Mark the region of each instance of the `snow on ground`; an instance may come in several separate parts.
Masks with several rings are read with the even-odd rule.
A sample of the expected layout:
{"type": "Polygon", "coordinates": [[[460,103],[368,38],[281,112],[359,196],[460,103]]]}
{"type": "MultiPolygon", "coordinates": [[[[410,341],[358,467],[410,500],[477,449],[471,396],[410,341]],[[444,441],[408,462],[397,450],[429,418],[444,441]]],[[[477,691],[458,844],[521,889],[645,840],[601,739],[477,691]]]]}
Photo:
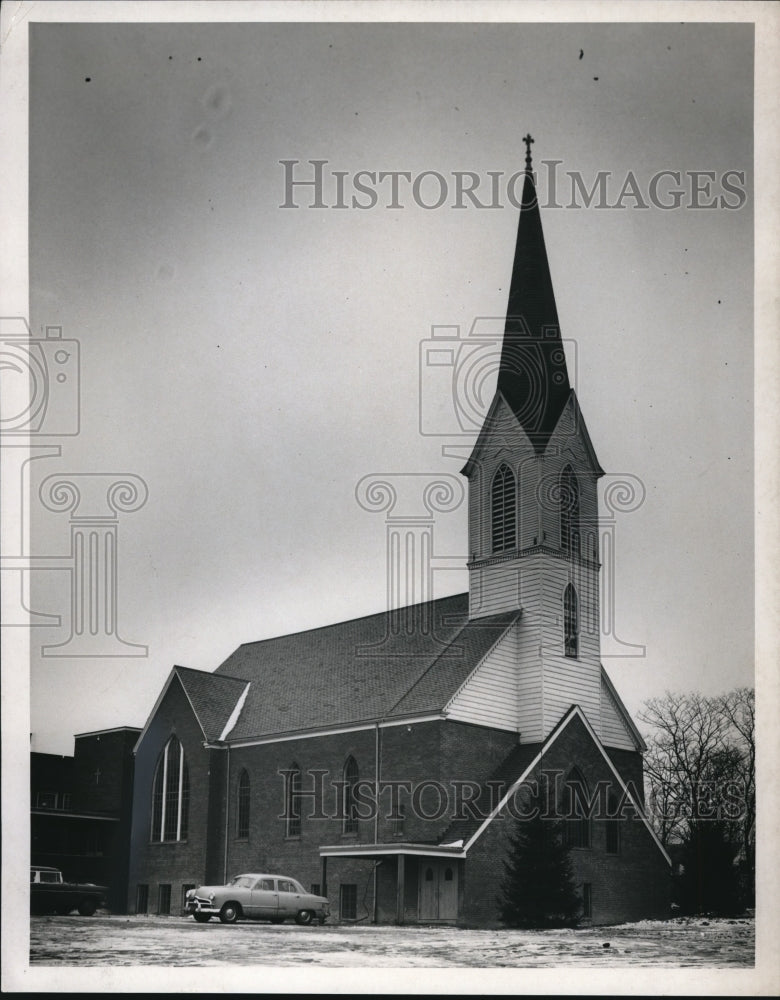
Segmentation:
{"type": "Polygon", "coordinates": [[[610,927],[537,931],[460,929],[452,927],[408,927],[361,925],[300,928],[294,925],[195,923],[189,918],[145,916],[112,916],[100,913],[93,917],[64,916],[31,917],[30,966],[207,966],[392,967],[557,968],[577,966],[603,969],[645,966],[673,968],[700,967],[751,967],[754,963],[754,922],[751,918],[728,919],[678,918],[665,921],[647,921],[610,927]]]}

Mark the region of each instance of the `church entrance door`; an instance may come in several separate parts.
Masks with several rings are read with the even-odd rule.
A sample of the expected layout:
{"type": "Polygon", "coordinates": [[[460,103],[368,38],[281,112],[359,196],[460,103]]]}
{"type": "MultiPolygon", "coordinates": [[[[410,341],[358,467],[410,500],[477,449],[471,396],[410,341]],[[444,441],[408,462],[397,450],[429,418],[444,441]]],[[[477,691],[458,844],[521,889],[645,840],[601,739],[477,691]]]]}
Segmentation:
{"type": "Polygon", "coordinates": [[[457,918],[458,896],[458,876],[456,863],[448,860],[428,859],[423,858],[420,867],[419,900],[419,920],[424,921],[449,921],[454,922],[457,918]]]}

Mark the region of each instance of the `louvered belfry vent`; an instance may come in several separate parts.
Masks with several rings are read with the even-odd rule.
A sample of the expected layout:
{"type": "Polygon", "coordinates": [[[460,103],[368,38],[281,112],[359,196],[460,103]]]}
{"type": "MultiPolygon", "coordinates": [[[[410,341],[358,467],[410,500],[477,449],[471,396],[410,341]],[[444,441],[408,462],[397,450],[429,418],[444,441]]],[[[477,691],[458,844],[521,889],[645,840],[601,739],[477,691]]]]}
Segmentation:
{"type": "Polygon", "coordinates": [[[494,477],[492,487],[492,546],[493,552],[500,552],[516,548],[516,490],[515,477],[507,465],[501,464],[494,477]]]}

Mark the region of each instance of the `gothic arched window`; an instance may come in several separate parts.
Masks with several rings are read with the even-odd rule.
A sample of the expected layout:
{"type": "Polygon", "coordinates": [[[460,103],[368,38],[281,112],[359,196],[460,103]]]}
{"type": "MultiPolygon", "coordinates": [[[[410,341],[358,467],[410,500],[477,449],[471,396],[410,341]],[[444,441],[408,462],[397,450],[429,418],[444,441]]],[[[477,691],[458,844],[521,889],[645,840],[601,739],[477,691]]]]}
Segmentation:
{"type": "Polygon", "coordinates": [[[238,781],[237,798],[237,836],[240,838],[248,838],[249,834],[250,818],[250,783],[249,776],[245,768],[241,773],[238,781]]]}
{"type": "Polygon", "coordinates": [[[561,546],[564,552],[569,555],[580,555],[580,496],[578,480],[571,466],[567,465],[561,473],[560,486],[560,522],[561,546]]]}
{"type": "Polygon", "coordinates": [[[189,779],[188,770],[183,747],[176,736],[172,735],[159,755],[153,784],[151,838],[155,842],[186,840],[188,831],[189,779]]]}
{"type": "Polygon", "coordinates": [[[566,657],[578,658],[578,642],[579,624],[578,601],[577,593],[574,587],[569,583],[564,592],[563,604],[564,620],[564,651],[566,657]]]}
{"type": "Polygon", "coordinates": [[[582,848],[589,848],[591,844],[591,828],[588,804],[588,790],[585,779],[575,766],[570,772],[566,780],[564,795],[565,837],[566,842],[569,847],[582,848]]]}
{"type": "Polygon", "coordinates": [[[516,543],[516,486],[514,474],[506,464],[502,464],[496,472],[493,478],[491,490],[492,544],[492,552],[498,552],[504,551],[515,548],[516,543]]]}
{"type": "Polygon", "coordinates": [[[353,757],[349,756],[345,763],[343,771],[343,833],[358,833],[358,826],[356,788],[359,778],[358,765],[353,757]]]}
{"type": "Polygon", "coordinates": [[[286,836],[299,836],[301,832],[301,772],[298,764],[294,761],[288,770],[286,777],[285,811],[286,831],[286,836]]]}

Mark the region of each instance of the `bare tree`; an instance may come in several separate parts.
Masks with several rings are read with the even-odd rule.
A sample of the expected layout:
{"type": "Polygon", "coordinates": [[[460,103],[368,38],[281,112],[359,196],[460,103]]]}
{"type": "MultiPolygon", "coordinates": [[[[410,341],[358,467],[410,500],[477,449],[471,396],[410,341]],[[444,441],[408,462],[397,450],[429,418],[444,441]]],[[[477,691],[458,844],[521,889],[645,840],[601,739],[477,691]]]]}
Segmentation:
{"type": "Polygon", "coordinates": [[[724,695],[708,698],[698,693],[666,693],[664,697],[648,700],[639,717],[648,727],[645,769],[650,818],[664,844],[704,842],[706,838],[721,838],[730,848],[732,858],[736,858],[744,875],[746,895],[752,895],[755,848],[755,705],[753,689],[740,688],[724,695]]]}
{"type": "Polygon", "coordinates": [[[740,847],[746,855],[754,839],[755,817],[755,703],[753,689],[739,688],[725,695],[707,698],[698,693],[666,693],[664,697],[648,700],[638,718],[651,727],[647,737],[648,749],[645,759],[645,770],[649,786],[648,802],[659,835],[665,844],[674,841],[684,834],[691,819],[715,818],[740,821],[740,847]]]}
{"type": "Polygon", "coordinates": [[[720,698],[720,709],[729,726],[729,741],[738,752],[736,767],[743,790],[744,810],[741,821],[741,831],[740,842],[742,857],[749,872],[753,874],[755,867],[756,771],[755,718],[755,695],[753,689],[744,687],[736,689],[720,698]]]}

